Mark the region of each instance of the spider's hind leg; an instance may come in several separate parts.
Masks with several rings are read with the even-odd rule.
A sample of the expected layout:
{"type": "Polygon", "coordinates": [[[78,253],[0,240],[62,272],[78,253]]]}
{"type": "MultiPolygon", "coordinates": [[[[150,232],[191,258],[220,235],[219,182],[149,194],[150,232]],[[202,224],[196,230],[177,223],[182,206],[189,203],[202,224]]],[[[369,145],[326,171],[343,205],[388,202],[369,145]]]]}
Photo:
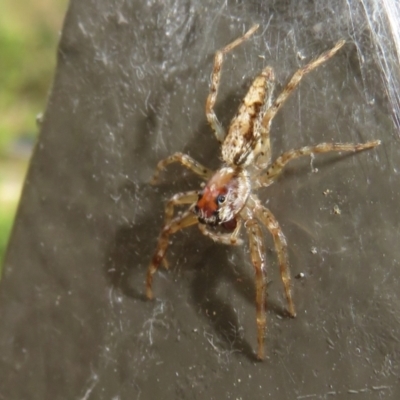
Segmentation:
{"type": "Polygon", "coordinates": [[[269,126],[276,114],[285,102],[290,95],[296,88],[299,84],[301,80],[304,76],[324,63],[332,57],[342,48],[346,41],[341,40],[331,49],[323,53],[318,57],[314,60],[313,60],[303,67],[296,71],[290,80],[284,88],[281,93],[274,102],[270,108],[265,114],[263,118],[262,124],[265,126],[269,126]]]}
{"type": "Polygon", "coordinates": [[[214,108],[218,91],[221,76],[221,72],[224,56],[228,53],[233,49],[245,41],[258,29],[259,25],[255,25],[242,36],[215,53],[213,69],[211,77],[211,85],[209,94],[207,98],[205,110],[207,119],[215,133],[216,138],[220,144],[223,142],[225,137],[225,131],[218,119],[215,113],[214,108]]]}
{"type": "Polygon", "coordinates": [[[258,150],[256,155],[255,166],[259,169],[265,169],[269,165],[271,158],[270,131],[270,123],[266,125],[263,124],[264,115],[272,106],[273,95],[275,86],[275,78],[273,70],[271,67],[266,67],[263,71],[261,75],[265,77],[265,99],[255,121],[255,123],[253,131],[258,134],[257,140],[258,144],[258,150]]]}

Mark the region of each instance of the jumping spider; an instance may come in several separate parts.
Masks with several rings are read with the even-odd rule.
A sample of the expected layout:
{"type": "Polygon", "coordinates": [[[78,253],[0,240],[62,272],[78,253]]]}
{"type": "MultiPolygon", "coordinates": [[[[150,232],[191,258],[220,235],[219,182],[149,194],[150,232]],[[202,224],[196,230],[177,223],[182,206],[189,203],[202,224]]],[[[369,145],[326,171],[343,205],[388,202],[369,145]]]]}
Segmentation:
{"type": "Polygon", "coordinates": [[[214,108],[219,86],[224,55],[248,39],[257,29],[259,25],[255,25],[247,33],[215,53],[210,90],[206,103],[206,117],[221,145],[221,156],[224,164],[215,172],[203,166],[189,156],[181,153],[177,153],[159,162],[152,182],[156,183],[161,170],[171,163],[178,162],[192,171],[207,182],[202,190],[175,194],[168,202],[165,209],[165,222],[158,240],[157,248],[147,271],[146,294],[149,299],[153,298],[152,286],[153,276],[163,261],[167,268],[165,256],[169,243],[169,236],[182,229],[197,224],[202,233],[217,242],[229,245],[240,245],[243,241],[238,237],[243,224],[248,236],[251,260],[255,270],[256,290],[256,316],[258,345],[257,358],[264,359],[264,340],[266,325],[266,256],[261,225],[265,226],[272,234],[278,259],[289,312],[292,317],[296,315],[292,295],[286,239],[276,219],[269,209],[264,207],[254,191],[272,184],[282,171],[288,162],[299,157],[320,153],[345,151],[354,152],[373,148],[381,143],[377,140],[362,144],[342,143],[323,143],[313,146],[307,146],[285,152],[271,164],[270,126],[273,119],[281,107],[305,75],[331,58],[345,44],[344,40],[339,41],[334,47],[295,72],[293,76],[277,98],[273,101],[274,75],[272,67],[266,67],[253,81],[226,133],[214,112],[214,108]],[[174,217],[174,206],[190,204],[188,209],[174,217]],[[219,225],[220,230],[208,229],[219,225]]]}

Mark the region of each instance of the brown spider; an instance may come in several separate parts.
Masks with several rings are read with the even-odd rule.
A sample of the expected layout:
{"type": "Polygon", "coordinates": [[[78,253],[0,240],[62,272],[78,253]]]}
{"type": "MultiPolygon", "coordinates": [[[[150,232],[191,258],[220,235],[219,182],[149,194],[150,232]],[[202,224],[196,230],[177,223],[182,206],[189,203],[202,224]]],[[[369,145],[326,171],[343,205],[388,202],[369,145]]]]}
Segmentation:
{"type": "Polygon", "coordinates": [[[152,286],[153,276],[162,261],[167,268],[165,256],[169,243],[169,235],[197,223],[201,233],[217,242],[230,245],[238,245],[243,242],[238,236],[243,224],[248,236],[251,260],[255,270],[256,288],[256,316],[258,345],[257,358],[264,359],[264,340],[266,325],[266,292],[265,288],[266,258],[261,224],[265,226],[272,234],[278,259],[289,312],[292,317],[296,315],[292,296],[286,239],[274,215],[261,202],[253,190],[270,185],[280,174],[288,162],[299,157],[318,153],[346,151],[353,152],[374,148],[380,141],[370,141],[364,144],[340,143],[323,143],[285,152],[272,163],[269,132],[271,123],[276,114],[292,92],[300,82],[303,76],[327,61],[345,44],[344,40],[339,41],[334,47],[295,72],[291,79],[278,97],[273,102],[274,74],[271,67],[266,67],[253,81],[226,134],[214,111],[214,107],[219,86],[224,55],[249,38],[257,29],[259,25],[255,25],[245,34],[222,49],[216,52],[211,80],[211,86],[206,105],[206,116],[221,146],[223,165],[215,172],[203,166],[189,156],[181,153],[177,153],[159,162],[152,183],[157,182],[160,171],[171,163],[178,162],[195,173],[207,182],[202,190],[175,194],[168,202],[165,209],[165,222],[158,240],[157,248],[147,271],[146,294],[149,299],[153,298],[152,286]],[[174,206],[191,204],[187,210],[174,217],[174,206]],[[220,231],[208,228],[220,226],[220,231]]]}

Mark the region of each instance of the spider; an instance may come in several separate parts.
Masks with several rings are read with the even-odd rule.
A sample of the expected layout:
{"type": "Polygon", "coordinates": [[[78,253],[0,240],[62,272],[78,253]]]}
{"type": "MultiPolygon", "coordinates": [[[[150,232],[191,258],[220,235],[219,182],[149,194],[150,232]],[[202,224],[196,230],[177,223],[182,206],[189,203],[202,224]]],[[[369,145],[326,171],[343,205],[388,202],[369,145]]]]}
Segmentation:
{"type": "Polygon", "coordinates": [[[239,236],[242,226],[247,233],[251,260],[255,272],[257,340],[258,344],[257,359],[264,359],[264,339],[266,327],[266,255],[261,226],[265,226],[272,235],[278,259],[289,315],[295,318],[296,314],[292,294],[292,289],[288,259],[287,242],[278,222],[269,209],[264,206],[254,191],[272,184],[281,173],[287,163],[300,157],[320,153],[345,151],[354,152],[373,148],[380,144],[379,140],[367,142],[363,144],[343,143],[322,143],[317,145],[286,151],[271,163],[271,150],[269,133],[272,120],[304,76],[334,56],[346,44],[344,40],[337,42],[335,46],[295,72],[278,97],[273,100],[274,80],[273,68],[267,66],[253,81],[226,133],[215,113],[214,109],[220,81],[222,64],[225,55],[245,41],[259,28],[255,25],[245,34],[215,53],[210,89],[205,106],[206,118],[214,131],[216,138],[221,145],[222,166],[215,172],[205,167],[186,154],[176,153],[158,163],[152,182],[157,183],[160,172],[168,165],[177,162],[192,171],[206,182],[200,191],[191,191],[175,194],[167,203],[165,209],[165,221],[159,237],[157,247],[148,269],[146,284],[146,295],[149,300],[153,298],[152,284],[154,275],[162,262],[168,268],[165,256],[169,243],[169,236],[196,223],[202,233],[216,242],[228,245],[239,245],[243,242],[239,236]],[[188,209],[174,217],[174,207],[183,205],[190,205],[188,209]]]}

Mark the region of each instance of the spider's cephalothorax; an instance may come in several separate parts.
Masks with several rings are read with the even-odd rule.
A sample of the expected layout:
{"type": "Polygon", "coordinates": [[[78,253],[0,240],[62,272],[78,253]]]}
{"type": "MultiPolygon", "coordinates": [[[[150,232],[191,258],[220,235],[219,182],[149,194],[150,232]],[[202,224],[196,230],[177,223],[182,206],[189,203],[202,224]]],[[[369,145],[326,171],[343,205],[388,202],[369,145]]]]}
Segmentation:
{"type": "Polygon", "coordinates": [[[240,168],[236,168],[224,166],[215,173],[210,179],[204,188],[199,194],[197,203],[194,207],[194,213],[197,215],[199,222],[210,226],[221,225],[231,231],[232,226],[236,227],[236,217],[244,206],[250,193],[250,182],[248,172],[240,168]]]}
{"type": "Polygon", "coordinates": [[[272,68],[266,67],[254,80],[230,125],[226,133],[214,111],[224,55],[250,37],[259,26],[255,25],[247,33],[215,53],[210,92],[206,104],[206,117],[214,131],[217,139],[221,144],[221,155],[224,165],[217,171],[213,172],[185,154],[177,153],[159,162],[152,183],[157,181],[159,173],[170,163],[178,162],[191,170],[207,182],[201,191],[192,191],[176,194],[168,202],[165,209],[165,222],[158,240],[158,245],[147,272],[146,293],[148,298],[153,298],[152,285],[153,277],[163,260],[166,266],[165,254],[168,248],[170,235],[189,226],[197,224],[202,233],[217,242],[232,245],[239,245],[243,241],[238,237],[243,224],[248,237],[251,260],[255,270],[256,290],[256,313],[258,346],[257,357],[261,360],[264,356],[264,339],[266,324],[265,296],[266,260],[261,226],[265,226],[273,237],[290,316],[296,316],[292,297],[286,239],[277,221],[269,209],[263,206],[254,191],[271,184],[280,174],[288,162],[299,157],[320,153],[339,151],[355,152],[373,148],[380,144],[379,140],[367,142],[363,144],[343,143],[324,143],[287,151],[271,163],[271,151],[269,134],[271,122],[283,104],[305,75],[328,60],[346,43],[342,39],[335,46],[295,72],[283,90],[274,100],[273,96],[274,76],[272,68]],[[174,206],[190,205],[188,209],[174,217],[174,206]],[[214,230],[215,225],[224,229],[214,230]]]}

